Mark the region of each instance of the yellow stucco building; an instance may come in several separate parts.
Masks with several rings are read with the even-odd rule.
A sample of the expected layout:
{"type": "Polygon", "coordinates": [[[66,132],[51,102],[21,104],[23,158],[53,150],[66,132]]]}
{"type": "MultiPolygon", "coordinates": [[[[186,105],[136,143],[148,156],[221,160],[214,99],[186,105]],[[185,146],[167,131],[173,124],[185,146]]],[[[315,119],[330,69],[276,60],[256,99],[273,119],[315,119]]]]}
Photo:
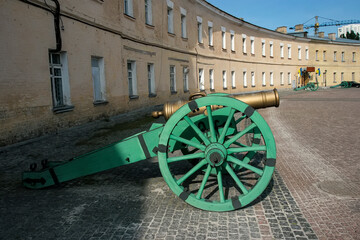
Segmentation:
{"type": "Polygon", "coordinates": [[[333,36],[312,38],[282,33],[283,29],[273,31],[252,24],[230,15],[203,0],[60,0],[56,1],[24,0],[1,0],[0,5],[0,56],[0,146],[64,128],[143,107],[158,105],[167,101],[187,98],[190,93],[197,91],[237,93],[241,92],[291,88],[298,83],[299,68],[313,67],[321,69],[322,74],[318,79],[321,86],[330,86],[345,81],[360,81],[360,42],[337,39],[333,36]]]}

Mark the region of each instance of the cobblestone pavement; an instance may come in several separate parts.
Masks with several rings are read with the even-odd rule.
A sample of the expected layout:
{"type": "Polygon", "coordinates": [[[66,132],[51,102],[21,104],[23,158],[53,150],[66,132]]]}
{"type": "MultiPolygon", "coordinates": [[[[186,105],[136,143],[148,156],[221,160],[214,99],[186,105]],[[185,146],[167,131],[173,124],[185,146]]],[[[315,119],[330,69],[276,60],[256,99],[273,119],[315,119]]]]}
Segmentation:
{"type": "MultiPolygon", "coordinates": [[[[128,114],[104,121],[100,121],[20,144],[0,149],[0,239],[319,239],[357,239],[360,219],[359,184],[359,138],[359,89],[328,89],[315,92],[281,92],[282,99],[280,108],[259,110],[271,127],[277,143],[278,153],[277,168],[272,181],[264,193],[252,205],[236,211],[220,213],[198,210],[185,203],[173,194],[162,178],[156,159],[148,160],[114,169],[66,183],[61,186],[40,190],[28,190],[21,186],[21,172],[27,169],[30,163],[46,159],[59,161],[68,159],[95,149],[149,128],[153,120],[147,117],[136,120],[134,116],[128,114]],[[122,119],[129,121],[125,124],[122,119]]],[[[190,168],[191,164],[183,164],[184,171],[190,168]]]]}

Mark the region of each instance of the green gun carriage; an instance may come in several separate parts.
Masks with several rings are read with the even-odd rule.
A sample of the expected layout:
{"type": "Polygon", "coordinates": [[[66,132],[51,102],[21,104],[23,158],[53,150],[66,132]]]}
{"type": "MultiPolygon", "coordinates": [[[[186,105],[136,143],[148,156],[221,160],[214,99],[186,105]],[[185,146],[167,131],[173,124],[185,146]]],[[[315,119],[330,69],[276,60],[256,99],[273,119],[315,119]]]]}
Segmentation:
{"type": "Polygon", "coordinates": [[[173,192],[183,200],[194,207],[210,211],[229,211],[241,208],[251,203],[260,196],[268,186],[275,168],[276,156],[276,146],[274,138],[269,126],[263,118],[255,109],[275,106],[279,106],[279,95],[275,88],[273,91],[234,95],[219,93],[208,94],[200,93],[191,96],[189,101],[179,101],[175,103],[166,103],[162,112],[153,112],[154,117],[164,116],[167,120],[165,124],[154,123],[148,131],[144,131],[122,140],[62,163],[50,162],[42,162],[43,169],[36,171],[36,164],[32,164],[29,171],[24,172],[22,176],[23,183],[27,188],[38,189],[60,184],[81,177],[154,157],[157,157],[160,170],[165,181],[173,192]],[[186,171],[179,174],[178,166],[187,165],[186,171]],[[232,186],[232,190],[228,191],[226,186],[232,186]],[[190,182],[196,178],[195,184],[190,182]]]}

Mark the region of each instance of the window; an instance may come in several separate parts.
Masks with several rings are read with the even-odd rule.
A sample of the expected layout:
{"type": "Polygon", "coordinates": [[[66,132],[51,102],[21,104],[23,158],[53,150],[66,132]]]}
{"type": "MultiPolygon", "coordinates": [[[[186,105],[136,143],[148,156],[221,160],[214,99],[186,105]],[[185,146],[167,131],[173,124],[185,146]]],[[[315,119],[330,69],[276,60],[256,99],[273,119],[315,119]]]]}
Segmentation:
{"type": "Polygon", "coordinates": [[[242,49],[243,53],[245,53],[246,55],[247,51],[246,40],[246,35],[244,34],[242,34],[242,49]]]}
{"type": "Polygon", "coordinates": [[[344,72],[341,72],[341,82],[344,81],[344,72]]]}
{"type": "Polygon", "coordinates": [[[265,72],[262,72],[262,86],[266,86],[266,76],[265,72]]]}
{"type": "Polygon", "coordinates": [[[209,42],[209,46],[213,46],[213,23],[209,21],[208,24],[208,30],[209,42]]]}
{"type": "Polygon", "coordinates": [[[307,61],[309,58],[309,50],[307,47],[305,50],[305,57],[307,61]]]}
{"type": "Polygon", "coordinates": [[[70,95],[69,77],[68,72],[67,55],[65,51],[60,53],[49,53],[49,59],[50,77],[52,90],[52,94],[54,111],[56,111],[56,109],[70,107],[71,104],[70,95]]]}
{"type": "Polygon", "coordinates": [[[334,62],[338,61],[337,60],[337,56],[336,58],[337,52],[338,51],[334,51],[334,62]]]}
{"type": "Polygon", "coordinates": [[[189,90],[188,84],[189,68],[187,67],[183,67],[183,82],[184,92],[188,92],[189,90]]]}
{"type": "Polygon", "coordinates": [[[316,50],[315,55],[315,60],[318,61],[318,52],[320,51],[316,50]]]}
{"type": "Polygon", "coordinates": [[[355,81],[355,72],[352,72],[352,81],[355,81]]]}
{"type": "Polygon", "coordinates": [[[284,85],[284,76],[283,72],[280,72],[280,84],[283,85],[284,85]]]}
{"type": "Polygon", "coordinates": [[[176,88],[176,70],[174,65],[170,65],[170,92],[173,93],[177,93],[176,88]]]}
{"type": "Polygon", "coordinates": [[[197,18],[198,34],[198,43],[203,43],[202,36],[202,18],[198,16],[197,18]]]}
{"type": "Polygon", "coordinates": [[[274,42],[270,41],[270,57],[273,57],[273,43],[274,42]]]}
{"type": "Polygon", "coordinates": [[[265,49],[265,40],[262,40],[262,56],[265,56],[265,52],[266,54],[265,49]]]}
{"type": "Polygon", "coordinates": [[[236,71],[231,71],[231,76],[232,84],[232,88],[236,88],[235,72],[236,71]]]}
{"type": "Polygon", "coordinates": [[[273,72],[270,72],[270,86],[273,86],[274,85],[273,76],[273,72]]]}
{"type": "Polygon", "coordinates": [[[298,46],[298,58],[300,61],[302,57],[301,54],[301,46],[298,46]]]}
{"type": "Polygon", "coordinates": [[[255,54],[255,48],[254,37],[250,37],[251,49],[251,54],[255,54]]]}
{"type": "Polygon", "coordinates": [[[152,25],[152,0],[145,0],[145,23],[149,25],[152,25]]]}
{"type": "Polygon", "coordinates": [[[280,57],[283,58],[284,58],[284,44],[282,43],[280,43],[280,57]]]}
{"type": "Polygon", "coordinates": [[[94,98],[94,103],[102,102],[105,101],[105,88],[104,59],[99,57],[91,57],[92,77],[93,82],[94,98]]]}
{"type": "Polygon", "coordinates": [[[168,0],[167,0],[167,4],[168,8],[167,6],[168,23],[168,33],[174,34],[173,19],[173,10],[174,6],[173,2],[172,2],[168,0]]]}
{"type": "Polygon", "coordinates": [[[333,82],[336,83],[336,72],[334,72],[333,75],[333,82]]]}
{"type": "Polygon", "coordinates": [[[253,72],[251,72],[251,83],[252,87],[255,87],[255,73],[253,72]]]}
{"type": "Polygon", "coordinates": [[[124,0],[124,14],[128,15],[129,16],[133,17],[133,0],[124,0]]]}
{"type": "Polygon", "coordinates": [[[225,27],[221,27],[222,35],[222,48],[225,49],[226,49],[226,28],[225,27]]]}
{"type": "Polygon", "coordinates": [[[187,11],[185,9],[181,8],[180,7],[181,15],[181,37],[183,38],[187,38],[187,34],[186,21],[186,17],[187,11]]]}
{"type": "Polygon", "coordinates": [[[231,42],[231,51],[235,51],[235,35],[234,31],[230,30],[230,36],[231,40],[230,38],[231,42]]]}
{"type": "Polygon", "coordinates": [[[245,70],[243,73],[243,85],[245,89],[247,86],[247,73],[245,70]]]}
{"type": "Polygon", "coordinates": [[[137,85],[136,68],[136,62],[134,61],[128,61],[127,63],[128,77],[129,95],[130,98],[136,97],[137,95],[137,85]]]}
{"type": "Polygon", "coordinates": [[[355,62],[356,62],[356,52],[353,52],[352,55],[352,61],[355,62]]]}
{"type": "Polygon", "coordinates": [[[227,89],[227,81],[226,76],[226,72],[224,69],[223,74],[223,89],[227,89]]]}
{"type": "Polygon", "coordinates": [[[345,62],[345,52],[342,52],[341,57],[341,61],[344,62],[345,62]]]}
{"type": "Polygon", "coordinates": [[[291,51],[292,53],[291,48],[291,44],[288,44],[288,59],[291,59],[292,57],[291,51]]]}
{"type": "Polygon", "coordinates": [[[216,89],[214,87],[214,70],[212,69],[209,70],[210,89],[212,90],[216,89]]]}
{"type": "Polygon", "coordinates": [[[156,96],[155,83],[154,65],[155,64],[150,63],[149,62],[147,66],[148,76],[148,83],[149,97],[152,97],[156,96]]]}
{"type": "Polygon", "coordinates": [[[291,85],[291,74],[292,73],[288,72],[288,85],[291,85]]]}
{"type": "Polygon", "coordinates": [[[199,88],[201,91],[205,90],[205,86],[204,75],[204,71],[201,67],[199,70],[199,88]]]}
{"type": "Polygon", "coordinates": [[[326,51],[323,51],[323,61],[326,61],[326,51]]]}

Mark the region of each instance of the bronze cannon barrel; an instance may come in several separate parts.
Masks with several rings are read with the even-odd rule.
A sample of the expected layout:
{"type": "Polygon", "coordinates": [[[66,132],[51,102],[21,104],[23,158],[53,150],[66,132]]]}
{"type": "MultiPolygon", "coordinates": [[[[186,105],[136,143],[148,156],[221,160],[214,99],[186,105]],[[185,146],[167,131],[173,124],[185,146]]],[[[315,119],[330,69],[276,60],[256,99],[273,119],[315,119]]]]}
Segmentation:
{"type": "MultiPolygon", "coordinates": [[[[247,93],[235,95],[229,95],[229,96],[237,99],[244,102],[249,105],[256,109],[271,107],[278,107],[280,103],[279,95],[277,89],[275,89],[268,91],[264,91],[253,93],[247,93]]],[[[189,101],[180,100],[176,102],[169,102],[165,103],[162,111],[156,111],[152,112],[152,117],[156,118],[160,116],[164,116],[166,120],[170,118],[172,114],[173,114],[181,107],[191,101],[193,96],[207,96],[204,92],[191,95],[189,101]]],[[[202,113],[205,111],[205,106],[197,111],[194,115],[202,113]]],[[[212,106],[212,109],[217,109],[222,106],[212,106]]]]}

